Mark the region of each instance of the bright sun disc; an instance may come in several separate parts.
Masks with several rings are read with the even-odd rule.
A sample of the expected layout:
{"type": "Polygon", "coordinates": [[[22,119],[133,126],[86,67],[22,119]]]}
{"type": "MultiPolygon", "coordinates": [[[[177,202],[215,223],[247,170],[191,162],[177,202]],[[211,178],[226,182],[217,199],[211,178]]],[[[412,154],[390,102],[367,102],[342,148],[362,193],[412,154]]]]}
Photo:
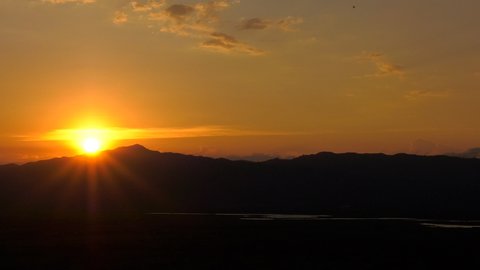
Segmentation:
{"type": "Polygon", "coordinates": [[[100,140],[97,138],[87,138],[83,140],[82,145],[82,149],[83,149],[85,153],[92,154],[98,153],[101,149],[102,144],[100,140]]]}

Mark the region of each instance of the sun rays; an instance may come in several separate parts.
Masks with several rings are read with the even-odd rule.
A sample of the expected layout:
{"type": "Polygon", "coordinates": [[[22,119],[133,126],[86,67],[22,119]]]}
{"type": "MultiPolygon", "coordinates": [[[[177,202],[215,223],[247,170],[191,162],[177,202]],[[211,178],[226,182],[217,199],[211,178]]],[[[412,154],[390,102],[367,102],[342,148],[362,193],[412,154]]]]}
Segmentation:
{"type": "Polygon", "coordinates": [[[45,196],[55,190],[55,195],[50,199],[56,202],[56,206],[51,210],[56,213],[68,213],[72,209],[84,209],[84,213],[89,220],[93,221],[104,213],[108,209],[116,209],[117,214],[128,213],[134,205],[127,194],[133,191],[137,191],[146,194],[150,194],[151,187],[147,185],[139,173],[129,170],[125,163],[128,161],[109,152],[103,152],[93,159],[88,156],[80,156],[69,158],[58,171],[56,171],[46,177],[46,181],[32,189],[32,195],[38,197],[45,196]]]}

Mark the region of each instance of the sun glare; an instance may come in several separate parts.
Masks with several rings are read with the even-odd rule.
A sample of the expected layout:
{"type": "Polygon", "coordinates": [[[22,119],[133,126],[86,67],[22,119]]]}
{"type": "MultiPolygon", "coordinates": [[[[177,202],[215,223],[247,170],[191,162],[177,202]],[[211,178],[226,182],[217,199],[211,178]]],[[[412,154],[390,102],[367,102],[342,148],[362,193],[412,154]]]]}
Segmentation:
{"type": "Polygon", "coordinates": [[[73,149],[75,149],[78,154],[82,154],[95,155],[104,150],[110,149],[116,145],[116,142],[120,141],[126,138],[131,138],[132,136],[118,128],[94,127],[87,127],[85,128],[65,129],[61,129],[53,131],[44,136],[42,139],[56,141],[64,141],[73,149]]]}
{"type": "Polygon", "coordinates": [[[85,154],[91,155],[95,155],[109,147],[113,138],[112,132],[108,129],[99,129],[91,128],[89,129],[80,129],[72,130],[71,139],[76,145],[78,147],[79,151],[85,154]]]}
{"type": "Polygon", "coordinates": [[[82,141],[81,146],[84,152],[88,154],[95,154],[99,152],[101,150],[102,146],[102,142],[97,138],[89,137],[91,138],[87,138],[82,141]]]}

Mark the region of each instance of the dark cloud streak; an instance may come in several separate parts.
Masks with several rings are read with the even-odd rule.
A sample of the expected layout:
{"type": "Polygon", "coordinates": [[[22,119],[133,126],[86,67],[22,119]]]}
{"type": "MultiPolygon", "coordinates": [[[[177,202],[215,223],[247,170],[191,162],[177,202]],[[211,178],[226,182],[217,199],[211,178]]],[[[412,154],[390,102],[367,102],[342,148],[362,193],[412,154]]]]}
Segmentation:
{"type": "Polygon", "coordinates": [[[239,29],[244,30],[264,30],[269,28],[278,29],[284,31],[294,31],[294,26],[303,23],[303,18],[292,17],[290,16],[283,19],[277,20],[273,20],[257,18],[253,18],[242,21],[239,26],[239,29]]]}

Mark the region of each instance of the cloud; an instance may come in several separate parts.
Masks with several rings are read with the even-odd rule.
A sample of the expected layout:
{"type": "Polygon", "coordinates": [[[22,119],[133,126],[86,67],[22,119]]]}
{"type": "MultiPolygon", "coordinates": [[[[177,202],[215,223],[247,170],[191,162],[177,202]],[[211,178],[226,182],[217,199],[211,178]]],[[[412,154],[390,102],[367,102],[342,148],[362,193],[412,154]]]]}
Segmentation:
{"type": "Polygon", "coordinates": [[[270,25],[271,24],[270,21],[258,18],[251,18],[253,19],[244,20],[239,27],[240,29],[245,30],[260,30],[268,28],[270,25]]]}
{"type": "Polygon", "coordinates": [[[134,1],[130,2],[131,7],[134,12],[148,12],[162,7],[163,5],[164,7],[165,2],[164,0],[160,0],[154,1],[156,0],[149,0],[151,1],[144,2],[134,1]]]}
{"type": "Polygon", "coordinates": [[[239,1],[217,0],[201,2],[192,5],[180,4],[174,4],[156,12],[149,13],[149,20],[157,22],[161,32],[170,33],[180,36],[193,38],[201,40],[199,44],[199,48],[207,49],[218,52],[227,53],[236,52],[251,55],[262,55],[264,51],[256,48],[244,42],[242,42],[230,34],[222,33],[217,30],[220,18],[219,13],[239,1]]]}
{"type": "Polygon", "coordinates": [[[242,30],[262,30],[270,28],[275,28],[279,29],[283,31],[294,31],[294,26],[303,23],[303,20],[304,19],[290,16],[283,19],[277,20],[273,20],[257,18],[253,18],[246,20],[242,21],[239,27],[242,30]]]}
{"type": "Polygon", "coordinates": [[[444,98],[449,96],[449,93],[446,91],[440,91],[422,90],[414,90],[410,91],[405,94],[405,98],[409,99],[410,100],[418,100],[430,98],[444,98]]]}
{"type": "Polygon", "coordinates": [[[200,47],[204,48],[222,52],[227,53],[236,51],[253,55],[261,55],[265,53],[264,51],[250,46],[237,40],[237,39],[232,36],[222,33],[215,32],[211,34],[209,39],[201,43],[200,47]]]}
{"type": "Polygon", "coordinates": [[[391,76],[404,77],[406,72],[404,67],[396,64],[391,63],[384,54],[375,52],[369,53],[363,53],[358,59],[369,61],[375,65],[377,70],[375,74],[368,75],[368,77],[378,77],[391,76]]]}
{"type": "Polygon", "coordinates": [[[50,3],[55,4],[61,4],[72,3],[87,4],[94,3],[97,1],[95,0],[42,0],[42,2],[50,3]]]}
{"type": "Polygon", "coordinates": [[[480,158],[480,147],[476,147],[478,148],[472,148],[462,153],[455,153],[447,154],[447,155],[459,157],[466,158],[480,158]]]}
{"type": "Polygon", "coordinates": [[[195,8],[187,5],[179,4],[176,4],[169,6],[165,11],[168,17],[170,17],[176,20],[182,20],[193,14],[195,12],[195,8]]]}
{"type": "Polygon", "coordinates": [[[181,4],[174,4],[156,12],[149,13],[149,20],[155,21],[159,24],[161,32],[166,32],[184,36],[196,37],[203,36],[203,37],[207,36],[211,33],[216,31],[216,25],[219,20],[219,16],[218,13],[236,3],[236,1],[214,0],[215,1],[202,2],[191,5],[181,4]]]}
{"type": "Polygon", "coordinates": [[[212,1],[204,2],[200,2],[194,5],[194,7],[197,13],[200,18],[203,18],[204,22],[215,22],[219,20],[219,16],[218,14],[219,12],[228,8],[234,4],[236,4],[240,2],[239,0],[214,0],[212,1]]]}
{"type": "Polygon", "coordinates": [[[128,16],[125,12],[121,11],[117,11],[115,14],[113,21],[113,23],[118,25],[126,23],[128,20],[128,16]]]}
{"type": "MultiPolygon", "coordinates": [[[[117,12],[113,23],[120,24],[125,23],[131,17],[140,21],[146,21],[149,27],[158,29],[160,32],[173,34],[179,36],[196,40],[199,48],[224,53],[237,53],[251,55],[264,55],[265,51],[238,39],[230,33],[226,33],[219,27],[225,25],[221,20],[220,14],[227,9],[240,2],[239,0],[206,0],[202,1],[198,0],[185,3],[175,3],[167,4],[167,0],[144,0],[142,1],[131,1],[118,12],[117,12]]],[[[294,31],[294,26],[303,22],[303,19],[294,17],[286,17],[286,18],[274,20],[265,20],[257,18],[251,19],[243,22],[239,27],[244,30],[274,28],[283,31],[294,31]]]]}
{"type": "Polygon", "coordinates": [[[304,20],[301,18],[289,16],[277,22],[277,26],[281,29],[285,31],[294,31],[293,26],[300,24],[302,24],[304,20]]]}
{"type": "Polygon", "coordinates": [[[239,41],[233,35],[218,32],[218,25],[220,18],[219,13],[240,1],[234,0],[215,0],[199,2],[191,4],[177,4],[165,5],[165,1],[150,1],[141,3],[137,1],[130,2],[130,9],[135,13],[147,13],[147,18],[150,23],[156,23],[160,31],[166,33],[170,33],[179,36],[186,37],[198,40],[198,45],[200,48],[225,53],[230,53],[234,52],[252,55],[260,55],[264,53],[263,50],[258,49],[244,42],[239,41]]]}

